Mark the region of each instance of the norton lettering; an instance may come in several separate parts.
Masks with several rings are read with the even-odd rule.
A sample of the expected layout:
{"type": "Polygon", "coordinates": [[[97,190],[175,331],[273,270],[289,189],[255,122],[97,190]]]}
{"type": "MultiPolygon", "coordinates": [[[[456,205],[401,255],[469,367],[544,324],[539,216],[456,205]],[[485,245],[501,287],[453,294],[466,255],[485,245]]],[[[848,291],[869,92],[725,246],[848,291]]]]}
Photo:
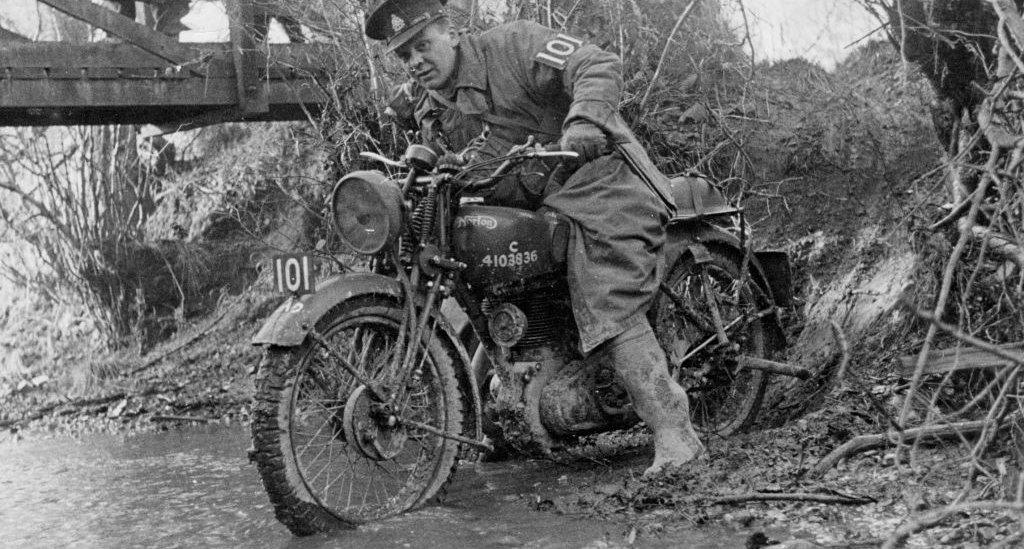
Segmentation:
{"type": "Polygon", "coordinates": [[[538,62],[559,70],[564,70],[568,57],[574,53],[577,49],[583,45],[583,41],[565,34],[560,33],[553,39],[546,43],[544,49],[536,54],[535,58],[538,62]]]}
{"type": "Polygon", "coordinates": [[[476,227],[491,230],[497,228],[497,220],[493,217],[481,215],[466,215],[456,218],[455,224],[456,228],[476,227]]]}

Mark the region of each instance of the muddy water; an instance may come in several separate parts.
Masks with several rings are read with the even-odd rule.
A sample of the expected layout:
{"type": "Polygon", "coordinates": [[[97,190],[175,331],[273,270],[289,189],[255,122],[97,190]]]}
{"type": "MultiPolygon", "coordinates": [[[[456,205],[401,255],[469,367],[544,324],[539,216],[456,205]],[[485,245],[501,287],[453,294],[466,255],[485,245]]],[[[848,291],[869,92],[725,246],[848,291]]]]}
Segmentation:
{"type": "MultiPolygon", "coordinates": [[[[444,505],[431,506],[397,518],[334,535],[295,539],[275,520],[253,466],[244,459],[249,435],[242,427],[217,427],[127,436],[90,436],[81,440],[65,439],[0,442],[0,547],[213,547],[224,546],[310,548],[343,547],[429,547],[433,548],[522,547],[606,547],[626,544],[629,528],[625,523],[570,516],[535,509],[535,501],[572,492],[578,484],[608,482],[607,475],[626,473],[598,465],[574,467],[543,462],[520,461],[463,466],[444,505]]],[[[702,531],[654,539],[636,539],[637,546],[691,547],[743,546],[743,535],[702,531]]]]}

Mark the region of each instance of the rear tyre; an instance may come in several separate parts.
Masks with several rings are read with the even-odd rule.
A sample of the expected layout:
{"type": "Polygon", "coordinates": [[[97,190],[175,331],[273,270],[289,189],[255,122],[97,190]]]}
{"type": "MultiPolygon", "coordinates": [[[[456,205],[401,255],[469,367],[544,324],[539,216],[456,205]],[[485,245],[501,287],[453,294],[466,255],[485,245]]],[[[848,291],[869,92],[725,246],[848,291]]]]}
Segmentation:
{"type": "Polygon", "coordinates": [[[692,423],[696,430],[706,437],[727,437],[747,427],[756,418],[769,377],[763,371],[739,368],[737,358],[741,355],[766,358],[770,348],[766,320],[757,314],[769,307],[770,301],[765,293],[751,277],[750,272],[741,277],[741,259],[710,249],[710,260],[699,264],[689,255],[682,257],[673,268],[665,282],[683,304],[682,308],[664,292],[660,293],[652,311],[652,324],[669,361],[671,372],[689,394],[692,423]],[[730,345],[719,345],[716,339],[699,351],[698,346],[717,336],[714,313],[709,304],[708,294],[713,296],[730,345]]]}
{"type": "Polygon", "coordinates": [[[256,464],[278,519],[299,537],[390,517],[425,503],[451,478],[460,446],[456,441],[400,424],[390,423],[370,395],[371,391],[339,364],[337,356],[343,357],[374,385],[390,391],[404,385],[408,401],[398,416],[426,424],[443,432],[461,434],[463,403],[450,356],[438,339],[432,337],[422,358],[420,375],[402,377],[388,372],[387,365],[400,347],[396,342],[404,312],[397,303],[373,296],[340,303],[316,323],[316,331],[333,350],[333,354],[310,335],[298,348],[269,348],[257,376],[252,428],[256,464]]]}

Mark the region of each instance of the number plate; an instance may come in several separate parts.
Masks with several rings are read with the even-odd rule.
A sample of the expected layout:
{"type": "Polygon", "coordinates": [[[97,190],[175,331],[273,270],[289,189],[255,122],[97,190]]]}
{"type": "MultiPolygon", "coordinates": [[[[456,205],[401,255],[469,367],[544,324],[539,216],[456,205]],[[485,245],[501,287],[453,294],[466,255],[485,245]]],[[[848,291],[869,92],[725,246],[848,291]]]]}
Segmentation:
{"type": "Polygon", "coordinates": [[[312,271],[312,260],[310,256],[303,254],[290,254],[273,257],[275,281],[277,291],[297,295],[303,295],[315,292],[315,277],[312,271]]]}

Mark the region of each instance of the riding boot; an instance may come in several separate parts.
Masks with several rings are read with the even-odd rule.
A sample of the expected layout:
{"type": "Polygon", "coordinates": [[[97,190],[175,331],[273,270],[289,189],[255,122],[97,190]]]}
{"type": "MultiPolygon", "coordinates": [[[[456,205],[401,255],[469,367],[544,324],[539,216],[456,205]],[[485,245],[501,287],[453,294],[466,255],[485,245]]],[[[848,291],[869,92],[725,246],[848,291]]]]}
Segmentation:
{"type": "Polygon", "coordinates": [[[611,362],[630,398],[636,413],[653,430],[655,455],[653,464],[644,472],[645,476],[656,474],[667,466],[681,466],[702,455],[705,449],[690,421],[688,398],[686,392],[669,374],[666,357],[648,323],[642,322],[606,342],[598,352],[611,362]]]}

